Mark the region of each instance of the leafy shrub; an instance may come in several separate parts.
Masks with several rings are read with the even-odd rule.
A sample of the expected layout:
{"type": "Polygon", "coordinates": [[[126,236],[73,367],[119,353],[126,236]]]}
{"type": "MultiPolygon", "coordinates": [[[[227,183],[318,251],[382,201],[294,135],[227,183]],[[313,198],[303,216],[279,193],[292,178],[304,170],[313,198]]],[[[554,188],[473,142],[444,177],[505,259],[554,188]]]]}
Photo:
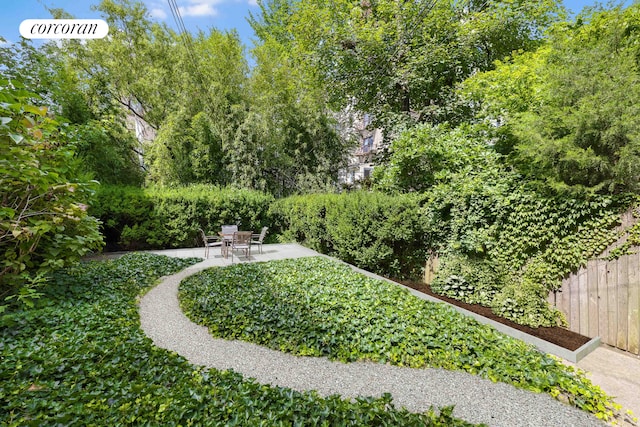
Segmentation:
{"type": "Polygon", "coordinates": [[[369,360],[417,368],[432,367],[463,370],[496,381],[502,381],[534,392],[545,392],[604,418],[612,418],[619,407],[598,387],[593,385],[584,375],[519,340],[514,339],[457,312],[449,306],[421,300],[398,286],[358,274],[345,265],[321,257],[238,265],[207,270],[184,280],[180,286],[179,297],[184,311],[192,320],[208,327],[211,334],[217,337],[245,340],[295,354],[323,356],[344,361],[369,360]]]}
{"type": "Polygon", "coordinates": [[[177,354],[155,347],[140,329],[136,298],[161,276],[175,272],[195,262],[146,254],[134,254],[112,261],[88,263],[58,272],[35,308],[10,311],[0,318],[0,424],[7,426],[38,425],[287,425],[353,425],[466,426],[471,425],[452,417],[451,407],[418,415],[393,407],[390,396],[344,400],[337,395],[322,398],[314,391],[302,393],[285,388],[262,385],[235,372],[195,367],[177,354]]]}
{"type": "Polygon", "coordinates": [[[269,210],[272,221],[282,232],[282,239],[294,239],[321,253],[328,254],[367,270],[392,277],[421,277],[427,251],[431,244],[428,236],[424,231],[423,219],[420,213],[422,198],[418,195],[407,195],[393,196],[375,192],[353,192],[340,194],[318,194],[290,197],[276,201],[269,210]]]}
{"type": "Polygon", "coordinates": [[[64,126],[48,116],[47,108],[34,105],[39,96],[27,91],[20,82],[0,79],[0,186],[2,193],[0,197],[0,305],[8,298],[17,297],[27,303],[36,296],[49,271],[72,263],[88,252],[101,247],[102,240],[98,230],[98,221],[86,213],[86,204],[91,197],[95,183],[80,176],[78,163],[75,158],[74,141],[70,141],[65,133],[64,126]]]}
{"type": "Polygon", "coordinates": [[[541,326],[548,327],[567,324],[563,314],[547,303],[548,290],[540,283],[526,277],[522,277],[505,286],[494,298],[491,302],[492,311],[500,316],[513,321],[517,323],[533,327],[537,327],[541,326]]]}
{"type": "Polygon", "coordinates": [[[441,259],[441,265],[436,278],[431,285],[431,289],[437,293],[472,304],[480,304],[484,306],[490,306],[496,293],[504,286],[505,280],[500,267],[483,258],[472,258],[460,255],[451,255],[441,259]]]}
{"type": "Polygon", "coordinates": [[[270,226],[267,219],[268,207],[273,200],[272,196],[257,191],[234,189],[222,189],[214,186],[202,185],[195,185],[189,187],[141,189],[132,187],[110,186],[101,186],[97,194],[96,201],[90,206],[90,212],[102,220],[108,249],[114,250],[159,249],[200,245],[198,228],[203,228],[207,232],[218,229],[224,224],[234,224],[241,221],[242,228],[250,230],[259,230],[264,226],[270,226]]]}

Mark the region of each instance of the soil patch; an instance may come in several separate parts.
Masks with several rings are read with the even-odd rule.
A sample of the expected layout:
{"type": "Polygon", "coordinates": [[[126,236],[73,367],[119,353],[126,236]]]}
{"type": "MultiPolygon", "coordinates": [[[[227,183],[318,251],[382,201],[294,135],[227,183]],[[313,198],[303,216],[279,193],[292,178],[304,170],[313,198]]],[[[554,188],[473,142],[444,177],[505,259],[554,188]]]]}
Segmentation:
{"type": "Polygon", "coordinates": [[[443,301],[462,308],[526,333],[533,336],[560,346],[571,351],[575,351],[590,340],[590,338],[561,327],[544,327],[534,328],[518,324],[514,322],[496,315],[492,312],[490,308],[474,304],[470,304],[441,295],[435,293],[431,290],[430,286],[423,283],[403,281],[395,280],[399,283],[418,291],[443,301]]]}

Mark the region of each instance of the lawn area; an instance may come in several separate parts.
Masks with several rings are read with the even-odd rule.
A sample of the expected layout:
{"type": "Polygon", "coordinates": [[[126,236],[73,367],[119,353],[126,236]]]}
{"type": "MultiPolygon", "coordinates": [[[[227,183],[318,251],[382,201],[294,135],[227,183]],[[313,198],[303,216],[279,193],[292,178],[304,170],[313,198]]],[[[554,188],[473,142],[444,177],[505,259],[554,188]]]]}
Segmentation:
{"type": "Polygon", "coordinates": [[[264,262],[209,269],[186,279],[180,284],[180,299],[183,310],[193,321],[208,327],[212,335],[223,338],[243,340],[299,355],[322,356],[341,361],[367,360],[417,368],[434,367],[460,370],[536,392],[544,392],[602,418],[612,419],[618,407],[599,387],[594,385],[581,373],[519,340],[514,339],[457,312],[448,306],[419,299],[400,287],[356,273],[347,266],[323,257],[264,262]]]}
{"type": "MultiPolygon", "coordinates": [[[[467,426],[471,424],[452,418],[450,408],[419,414],[393,409],[390,396],[346,401],[337,396],[323,398],[314,392],[300,393],[287,388],[267,386],[245,379],[239,373],[194,367],[179,355],[156,347],[140,328],[137,299],[162,276],[176,272],[195,262],[195,258],[184,260],[146,254],[130,254],[117,260],[87,263],[57,272],[34,307],[11,308],[0,316],[0,426],[79,425],[243,425],[336,425],[467,426]]],[[[224,272],[241,276],[243,270],[235,267],[224,272]]],[[[216,270],[204,274],[203,278],[223,272],[216,270]]],[[[245,281],[253,283],[256,276],[248,276],[245,281]]],[[[266,263],[256,268],[270,268],[266,263]]]]}

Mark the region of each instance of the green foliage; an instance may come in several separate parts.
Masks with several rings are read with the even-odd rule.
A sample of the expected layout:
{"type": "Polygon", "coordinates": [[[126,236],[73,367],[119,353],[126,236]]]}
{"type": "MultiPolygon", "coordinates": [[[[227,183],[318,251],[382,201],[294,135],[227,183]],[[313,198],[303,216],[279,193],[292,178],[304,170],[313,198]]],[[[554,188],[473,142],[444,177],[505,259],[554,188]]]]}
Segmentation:
{"type": "Polygon", "coordinates": [[[140,329],[136,299],[161,276],[173,273],[194,263],[195,259],[181,260],[146,254],[131,254],[114,261],[90,263],[58,272],[52,277],[52,284],[35,308],[10,311],[0,318],[0,424],[8,426],[31,425],[265,425],[348,425],[467,426],[471,425],[452,417],[450,407],[417,415],[393,408],[391,396],[345,400],[336,395],[321,399],[314,391],[302,393],[289,389],[259,384],[234,372],[195,367],[177,354],[156,348],[140,329]]]}
{"type": "Polygon", "coordinates": [[[505,149],[511,151],[510,162],[527,177],[542,187],[576,194],[593,193],[612,194],[637,191],[640,174],[639,161],[640,110],[636,101],[640,95],[638,40],[640,36],[640,5],[632,4],[625,8],[618,6],[606,10],[598,8],[586,11],[572,23],[558,23],[549,33],[548,43],[535,54],[516,55],[513,59],[497,64],[496,70],[476,75],[466,86],[479,109],[479,117],[505,126],[504,133],[509,135],[505,149]]]}
{"type": "Polygon", "coordinates": [[[193,320],[207,327],[212,335],[229,339],[239,339],[302,355],[324,356],[343,361],[368,360],[417,368],[432,367],[463,370],[496,381],[503,381],[528,390],[547,393],[565,399],[571,404],[607,419],[613,419],[617,406],[599,387],[595,386],[581,373],[538,351],[530,345],[502,334],[490,327],[460,314],[450,307],[419,299],[397,285],[365,277],[342,264],[320,257],[239,265],[211,269],[185,279],[180,286],[179,297],[184,311],[193,320]]]}
{"type": "Polygon", "coordinates": [[[440,261],[440,267],[435,281],[431,284],[431,288],[434,292],[469,303],[490,306],[497,292],[502,289],[507,280],[503,275],[502,269],[485,258],[471,258],[467,256],[450,254],[440,261]]]}
{"type": "MultiPolygon", "coordinates": [[[[598,8],[585,11],[575,22],[558,24],[550,32],[548,42],[534,53],[519,52],[497,64],[495,70],[475,75],[464,83],[462,94],[475,106],[478,119],[497,126],[495,148],[508,155],[502,159],[525,177],[514,180],[509,194],[503,194],[487,249],[487,257],[510,277],[491,304],[495,312],[518,322],[533,326],[563,323],[562,317],[544,302],[549,291],[557,289],[562,278],[599,254],[617,238],[614,228],[621,214],[631,203],[629,197],[592,196],[595,192],[612,194],[637,190],[638,176],[637,165],[638,117],[637,100],[638,80],[638,4],[626,8],[616,7],[606,10],[598,8]]],[[[609,256],[614,257],[628,250],[624,247],[609,256]]]]}
{"type": "MultiPolygon", "coordinates": [[[[434,133],[436,137],[430,145],[460,154],[460,160],[453,156],[438,173],[433,175],[433,183],[424,194],[426,200],[422,212],[427,222],[427,231],[432,237],[434,244],[433,248],[444,254],[452,251],[476,257],[485,256],[492,245],[500,225],[500,220],[504,215],[510,204],[509,197],[517,188],[517,176],[502,164],[501,157],[488,146],[486,140],[492,140],[492,132],[483,132],[481,128],[454,131],[454,136],[450,137],[439,131],[434,133]]],[[[405,173],[410,173],[411,168],[407,167],[405,173]]],[[[403,156],[399,149],[398,156],[403,156]]],[[[391,164],[396,161],[392,157],[391,164]]]]}
{"type": "Polygon", "coordinates": [[[530,50],[538,45],[543,30],[559,16],[558,2],[554,1],[526,2],[499,1],[493,2],[455,2],[438,0],[430,2],[400,2],[393,0],[370,2],[343,0],[327,2],[295,2],[265,0],[259,2],[261,13],[249,21],[264,45],[276,43],[289,52],[295,67],[306,71],[307,78],[325,90],[336,109],[354,106],[357,110],[372,113],[388,132],[407,123],[418,122],[440,123],[446,121],[457,123],[465,116],[468,106],[456,103],[452,88],[474,72],[491,69],[495,61],[519,49],[530,50]]]}
{"type": "MultiPolygon", "coordinates": [[[[616,259],[624,255],[629,255],[637,252],[637,247],[640,246],[640,222],[636,222],[636,223],[626,230],[627,239],[619,246],[610,251],[606,259],[611,260],[616,259]]],[[[636,221],[638,219],[640,212],[636,195],[636,201],[631,206],[632,214],[636,221]]]]}
{"type": "Polygon", "coordinates": [[[0,301],[11,295],[17,295],[19,300],[26,301],[38,295],[34,287],[43,285],[42,277],[49,271],[72,263],[88,252],[100,248],[102,243],[97,220],[87,214],[87,203],[92,195],[94,184],[79,176],[77,163],[74,158],[73,145],[68,139],[63,126],[48,116],[46,107],[38,107],[30,101],[38,96],[28,91],[19,81],[0,80],[0,186],[2,190],[0,204],[0,301]]]}
{"type": "Polygon", "coordinates": [[[120,185],[141,185],[145,179],[136,148],[138,143],[133,134],[127,130],[119,120],[102,119],[104,120],[93,120],[73,127],[74,137],[77,141],[76,152],[82,166],[82,170],[103,184],[120,185]]]}
{"type": "Polygon", "coordinates": [[[619,224],[620,214],[626,207],[628,200],[625,196],[616,198],[601,196],[587,199],[549,198],[541,198],[532,193],[511,196],[510,208],[491,254],[493,258],[511,272],[523,269],[523,276],[537,282],[549,291],[557,289],[562,278],[586,263],[589,258],[596,256],[617,238],[614,227],[619,224]]]}
{"type": "Polygon", "coordinates": [[[149,143],[147,159],[151,169],[146,180],[162,185],[178,184],[183,186],[196,182],[208,183],[212,184],[223,181],[222,176],[224,171],[222,167],[224,160],[222,153],[222,142],[216,137],[214,129],[207,116],[202,111],[192,118],[189,111],[183,109],[174,112],[167,118],[153,143],[149,143]]]}
{"type": "Polygon", "coordinates": [[[387,190],[408,192],[421,191],[423,203],[420,211],[426,247],[443,255],[443,266],[434,285],[434,290],[466,302],[483,304],[519,323],[535,326],[563,323],[563,317],[546,303],[546,294],[559,286],[561,279],[601,252],[617,238],[614,227],[618,222],[620,213],[630,202],[628,197],[593,196],[576,198],[564,194],[542,193],[536,186],[531,186],[505,164],[505,157],[496,152],[488,142],[502,141],[503,130],[479,125],[457,127],[423,125],[405,132],[392,144],[387,164],[376,168],[377,186],[387,190]],[[522,294],[521,286],[532,292],[529,296],[522,294]]]}
{"type": "Polygon", "coordinates": [[[376,187],[391,191],[412,191],[423,192],[438,183],[449,181],[455,174],[466,173],[472,168],[480,169],[492,160],[495,155],[485,141],[480,128],[475,129],[468,126],[462,126],[454,129],[446,125],[419,125],[401,134],[392,144],[389,150],[387,162],[375,168],[376,187]]]}
{"type": "MultiPolygon", "coordinates": [[[[263,47],[255,51],[255,67],[250,71],[244,47],[237,32],[212,30],[195,34],[177,34],[165,25],[151,21],[144,3],[125,0],[102,0],[96,7],[111,29],[111,37],[82,42],[71,40],[48,45],[48,55],[56,58],[56,71],[50,73],[45,90],[52,92],[61,109],[77,121],[82,140],[79,152],[87,169],[102,183],[136,185],[143,180],[152,185],[184,186],[192,184],[210,184],[222,187],[231,186],[267,192],[279,196],[320,188],[335,187],[339,168],[346,163],[348,144],[338,137],[332,114],[327,108],[321,89],[307,83],[288,60],[287,51],[263,47]],[[132,131],[125,129],[125,123],[130,129],[135,123],[137,142],[132,131]]],[[[65,17],[64,11],[54,10],[54,16],[65,17]]],[[[10,65],[20,61],[8,54],[10,65]]],[[[38,52],[40,59],[48,57],[38,52]]]]}
{"type": "Polygon", "coordinates": [[[303,196],[294,196],[278,200],[270,207],[270,215],[272,219],[272,228],[282,232],[282,239],[298,241],[317,251],[337,257],[344,261],[367,270],[392,277],[421,277],[427,250],[430,246],[429,237],[424,232],[423,218],[420,214],[421,197],[416,195],[392,196],[377,192],[362,192],[339,194],[315,194],[303,196]]]}
{"type": "Polygon", "coordinates": [[[496,312],[518,322],[532,326],[551,326],[564,321],[561,314],[547,305],[547,294],[559,287],[561,279],[603,251],[617,237],[614,228],[618,223],[620,214],[632,200],[628,197],[595,196],[569,197],[563,193],[541,192],[539,187],[531,185],[505,164],[506,157],[495,151],[493,142],[505,140],[503,130],[481,125],[463,126],[453,129],[445,125],[423,125],[405,132],[392,144],[387,164],[376,168],[377,186],[387,190],[406,192],[421,191],[424,202],[420,210],[424,233],[428,234],[427,247],[442,255],[443,264],[433,287],[435,291],[464,301],[493,307],[496,312]],[[532,293],[527,295],[520,287],[532,293]]]}
{"type": "Polygon", "coordinates": [[[140,189],[133,187],[109,186],[100,186],[89,211],[103,221],[103,232],[109,249],[154,249],[196,246],[201,244],[199,231],[200,227],[209,233],[219,229],[222,224],[235,224],[240,221],[242,229],[258,231],[264,226],[270,226],[267,217],[268,210],[273,198],[269,195],[255,191],[236,189],[222,189],[214,186],[200,185],[193,185],[189,187],[140,189]]]}
{"type": "MultiPolygon", "coordinates": [[[[49,111],[64,117],[65,127],[74,148],[74,156],[79,158],[78,170],[103,183],[136,185],[142,182],[142,171],[136,150],[137,142],[133,133],[127,130],[124,124],[124,116],[113,104],[96,98],[92,90],[87,90],[89,86],[79,78],[78,72],[71,64],[71,59],[53,42],[41,44],[36,48],[30,40],[24,39],[19,43],[13,43],[0,46],[0,63],[6,76],[11,79],[17,78],[46,101],[49,111]]],[[[36,105],[43,105],[43,101],[35,99],[36,105]]]]}
{"type": "Polygon", "coordinates": [[[448,184],[436,186],[430,194],[430,202],[423,208],[429,221],[427,231],[442,237],[442,245],[437,249],[444,255],[443,266],[434,285],[434,291],[468,302],[492,306],[495,312],[519,323],[535,327],[564,323],[563,317],[546,303],[548,293],[560,287],[561,279],[600,253],[618,237],[614,227],[619,223],[620,213],[629,204],[626,197],[615,198],[600,196],[584,199],[572,199],[544,196],[520,186],[496,180],[472,187],[466,185],[474,178],[461,176],[463,186],[455,180],[448,184]],[[487,300],[492,296],[498,300],[487,300]]]}
{"type": "Polygon", "coordinates": [[[547,303],[547,298],[549,294],[549,290],[541,283],[532,279],[525,274],[521,277],[514,279],[498,293],[491,302],[492,311],[500,316],[513,321],[517,323],[534,327],[545,326],[555,326],[566,323],[563,314],[547,303]]]}

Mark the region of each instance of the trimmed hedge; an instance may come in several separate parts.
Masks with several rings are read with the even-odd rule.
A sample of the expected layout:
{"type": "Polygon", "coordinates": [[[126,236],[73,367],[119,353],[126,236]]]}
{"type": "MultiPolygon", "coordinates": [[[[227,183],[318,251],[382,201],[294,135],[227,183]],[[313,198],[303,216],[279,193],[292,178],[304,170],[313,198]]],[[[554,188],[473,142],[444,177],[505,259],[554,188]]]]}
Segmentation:
{"type": "Polygon", "coordinates": [[[201,244],[198,228],[202,228],[209,232],[220,229],[222,224],[234,224],[240,221],[242,228],[256,231],[269,224],[267,213],[274,197],[257,191],[236,189],[225,189],[207,185],[194,185],[189,187],[141,189],[133,187],[111,186],[101,186],[89,210],[90,214],[98,218],[103,222],[102,231],[105,236],[107,250],[126,250],[159,249],[197,246],[201,244]]]}
{"type": "Polygon", "coordinates": [[[337,194],[316,194],[290,197],[278,200],[271,206],[270,215],[273,226],[282,233],[280,238],[284,241],[295,240],[321,253],[331,255],[356,266],[382,275],[399,278],[421,278],[428,250],[432,245],[426,232],[425,223],[420,211],[422,196],[414,194],[408,195],[387,195],[380,192],[357,192],[337,194]]]}
{"type": "Polygon", "coordinates": [[[358,192],[338,194],[313,194],[276,200],[270,195],[252,190],[226,189],[204,185],[195,185],[190,187],[144,189],[118,186],[101,186],[89,210],[90,214],[100,219],[108,251],[176,248],[201,245],[198,228],[211,232],[220,229],[221,225],[241,222],[241,228],[257,231],[267,225],[270,229],[268,237],[279,235],[280,241],[297,241],[321,253],[328,254],[373,272],[397,278],[420,278],[428,249],[431,245],[420,210],[422,197],[414,194],[394,196],[376,192],[358,192]]]}

